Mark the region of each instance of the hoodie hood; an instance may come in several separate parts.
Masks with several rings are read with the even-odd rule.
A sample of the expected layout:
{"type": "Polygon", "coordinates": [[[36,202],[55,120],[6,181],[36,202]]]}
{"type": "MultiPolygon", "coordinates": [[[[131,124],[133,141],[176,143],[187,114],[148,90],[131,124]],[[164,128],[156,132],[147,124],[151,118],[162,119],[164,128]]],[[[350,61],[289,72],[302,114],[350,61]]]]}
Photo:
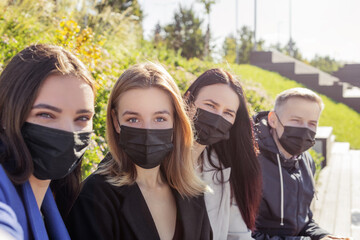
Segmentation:
{"type": "Polygon", "coordinates": [[[268,123],[268,117],[269,111],[261,111],[263,112],[259,112],[253,117],[255,125],[254,126],[256,140],[257,140],[260,150],[265,151],[271,152],[275,154],[279,153],[279,151],[274,140],[272,135],[270,131],[272,129],[271,128],[268,123]]]}

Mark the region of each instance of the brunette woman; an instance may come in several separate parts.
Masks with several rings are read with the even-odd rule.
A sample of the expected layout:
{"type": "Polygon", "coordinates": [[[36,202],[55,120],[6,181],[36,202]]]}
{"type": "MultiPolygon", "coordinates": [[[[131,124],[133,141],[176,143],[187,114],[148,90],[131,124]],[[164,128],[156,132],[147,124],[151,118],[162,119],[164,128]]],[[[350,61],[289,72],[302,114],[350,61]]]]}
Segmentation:
{"type": "Polygon", "coordinates": [[[193,119],[196,132],[196,142],[193,150],[193,154],[198,170],[208,185],[213,189],[213,193],[205,193],[206,206],[213,231],[215,240],[232,239],[252,239],[250,230],[254,230],[256,214],[261,197],[261,173],[259,164],[257,160],[257,150],[254,138],[252,122],[248,112],[247,103],[243,90],[239,82],[229,73],[221,69],[211,69],[202,74],[189,88],[185,93],[185,97],[190,109],[190,115],[193,119]]]}
{"type": "Polygon", "coordinates": [[[17,239],[70,239],[55,202],[54,197],[59,201],[67,201],[62,210],[66,212],[73,198],[79,190],[81,159],[90,141],[90,136],[92,132],[92,119],[94,112],[94,87],[92,78],[84,66],[74,55],[60,47],[48,45],[33,45],[19,52],[8,64],[0,75],[0,206],[0,222],[1,228],[11,234],[17,239]]]}

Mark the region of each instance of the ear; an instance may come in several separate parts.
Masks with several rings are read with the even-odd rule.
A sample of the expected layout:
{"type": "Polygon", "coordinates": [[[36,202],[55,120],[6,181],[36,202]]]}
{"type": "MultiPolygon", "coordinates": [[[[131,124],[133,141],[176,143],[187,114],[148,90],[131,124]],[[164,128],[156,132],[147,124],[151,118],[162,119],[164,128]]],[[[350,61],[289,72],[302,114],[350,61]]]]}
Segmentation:
{"type": "Polygon", "coordinates": [[[270,111],[268,115],[268,124],[271,126],[269,127],[276,128],[277,123],[277,119],[276,115],[274,111],[270,111]]]}
{"type": "Polygon", "coordinates": [[[184,96],[185,97],[183,97],[185,101],[188,101],[190,95],[190,91],[187,91],[184,96]]]}
{"type": "Polygon", "coordinates": [[[117,112],[113,109],[112,108],[111,113],[113,125],[116,131],[116,132],[120,134],[120,128],[118,120],[116,113],[117,112]]]}

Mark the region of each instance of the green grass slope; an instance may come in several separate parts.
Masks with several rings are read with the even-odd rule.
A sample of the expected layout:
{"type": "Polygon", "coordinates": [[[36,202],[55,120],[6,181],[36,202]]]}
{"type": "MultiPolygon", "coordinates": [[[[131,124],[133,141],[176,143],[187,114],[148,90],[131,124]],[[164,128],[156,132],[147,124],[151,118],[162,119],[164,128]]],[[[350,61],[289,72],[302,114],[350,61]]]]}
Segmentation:
{"type": "MultiPolygon", "coordinates": [[[[323,100],[325,105],[325,108],[321,116],[319,126],[333,126],[333,133],[336,137],[336,141],[349,142],[352,148],[356,149],[360,149],[360,114],[354,110],[343,104],[336,102],[322,94],[319,94],[323,100]]],[[[287,89],[297,87],[304,87],[303,85],[283,77],[277,73],[267,71],[251,65],[230,65],[234,73],[240,76],[240,80],[243,81],[243,85],[249,84],[260,84],[260,87],[264,89],[270,98],[272,103],[278,93],[287,89]]]]}

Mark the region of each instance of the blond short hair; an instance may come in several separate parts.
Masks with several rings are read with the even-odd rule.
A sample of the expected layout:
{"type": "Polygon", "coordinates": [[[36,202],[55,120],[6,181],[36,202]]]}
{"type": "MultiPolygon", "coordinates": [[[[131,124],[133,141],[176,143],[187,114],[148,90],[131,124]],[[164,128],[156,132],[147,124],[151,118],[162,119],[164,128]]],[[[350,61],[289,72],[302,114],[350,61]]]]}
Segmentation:
{"type": "Polygon", "coordinates": [[[279,112],[283,105],[291,98],[299,98],[307,100],[314,102],[318,104],[321,112],[324,108],[324,104],[320,96],[313,91],[309,89],[305,88],[292,88],[284,91],[277,95],[275,102],[274,110],[275,112],[279,112]]]}
{"type": "Polygon", "coordinates": [[[115,129],[112,116],[112,112],[117,106],[122,95],[126,92],[133,89],[145,89],[154,87],[163,91],[170,97],[174,111],[174,125],[173,142],[174,148],[167,158],[162,162],[160,166],[169,185],[180,193],[183,197],[190,197],[199,195],[205,191],[205,185],[195,172],[193,162],[191,156],[191,151],[193,140],[193,135],[191,123],[186,113],[184,103],[178,87],[173,79],[170,75],[161,65],[148,62],[133,66],[126,70],[120,77],[115,84],[109,97],[107,109],[106,130],[107,139],[112,159],[99,167],[98,173],[106,176],[107,182],[115,186],[131,185],[135,182],[137,174],[135,166],[118,143],[119,139],[119,134],[115,129]]]}

